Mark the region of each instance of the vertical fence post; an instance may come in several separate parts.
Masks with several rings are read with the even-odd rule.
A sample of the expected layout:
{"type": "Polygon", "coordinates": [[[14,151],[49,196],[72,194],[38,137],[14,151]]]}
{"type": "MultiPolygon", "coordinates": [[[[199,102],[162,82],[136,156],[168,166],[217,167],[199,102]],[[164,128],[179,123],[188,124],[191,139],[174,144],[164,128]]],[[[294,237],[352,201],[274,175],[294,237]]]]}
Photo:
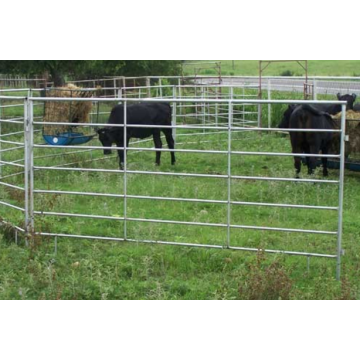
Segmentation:
{"type": "MultiPolygon", "coordinates": [[[[268,105],[268,128],[271,128],[272,126],[272,116],[271,112],[272,110],[272,106],[270,102],[268,105]]],[[[271,100],[271,81],[272,80],[268,79],[268,100],[271,100]]]]}
{"type": "Polygon", "coordinates": [[[231,240],[230,242],[231,236],[231,154],[232,148],[231,143],[232,137],[231,130],[232,132],[233,112],[233,102],[230,100],[228,104],[228,182],[227,186],[228,190],[227,209],[227,242],[226,246],[228,249],[231,245],[231,240]]]}
{"type": "Polygon", "coordinates": [[[162,84],[162,80],[163,79],[159,78],[159,90],[160,98],[163,98],[163,93],[162,84]]]}
{"type": "Polygon", "coordinates": [[[317,100],[317,90],[318,92],[317,85],[317,81],[318,80],[314,79],[313,84],[313,100],[317,100]]]}
{"type": "MultiPolygon", "coordinates": [[[[29,108],[29,114],[28,112],[29,120],[29,149],[28,154],[29,160],[29,217],[32,235],[35,230],[34,227],[34,123],[34,104],[32,100],[28,100],[29,108]]],[[[29,90],[29,97],[32,97],[32,92],[33,91],[29,90]]]]}
{"type": "MultiPolygon", "coordinates": [[[[181,83],[181,79],[179,77],[178,81],[177,92],[177,97],[178,99],[182,99],[183,93],[187,94],[186,93],[186,89],[184,87],[184,93],[183,91],[181,83]]],[[[184,104],[181,102],[177,104],[177,106],[179,109],[179,115],[182,121],[183,121],[185,117],[184,114],[184,104]]]]}
{"type": "MultiPolygon", "coordinates": [[[[215,105],[215,125],[218,126],[218,117],[219,109],[219,105],[217,102],[215,105]]],[[[217,87],[215,91],[216,95],[216,99],[219,99],[219,90],[217,87]]]]}
{"type": "MultiPolygon", "coordinates": [[[[262,126],[262,104],[258,104],[258,118],[257,120],[258,124],[258,128],[261,128],[262,126]]],[[[262,90],[261,85],[260,83],[259,94],[259,100],[262,100],[262,90]]]]}
{"type": "Polygon", "coordinates": [[[124,172],[123,183],[124,183],[123,187],[124,197],[124,239],[126,242],[127,238],[127,101],[125,101],[124,104],[124,130],[123,128],[124,134],[123,144],[124,162],[123,168],[124,172]]]}
{"type": "Polygon", "coordinates": [[[336,277],[339,282],[340,281],[341,273],[341,267],[342,245],[343,218],[343,206],[344,186],[345,164],[345,152],[346,130],[346,105],[342,105],[341,128],[340,154],[341,158],[340,159],[340,168],[339,191],[339,199],[338,222],[338,227],[337,250],[337,256],[336,277]]]}
{"type": "MultiPolygon", "coordinates": [[[[245,124],[245,104],[243,104],[242,107],[242,126],[246,125],[245,124]]],[[[242,98],[245,99],[245,82],[243,83],[242,94],[242,98]]]]}
{"type": "MultiPolygon", "coordinates": [[[[177,131],[176,127],[177,123],[177,103],[175,102],[173,102],[172,111],[172,125],[173,127],[172,132],[175,144],[176,144],[176,139],[177,131]]],[[[177,98],[176,87],[174,84],[173,89],[173,99],[175,99],[177,98]]]]}
{"type": "Polygon", "coordinates": [[[126,99],[126,89],[124,88],[120,88],[119,91],[119,104],[122,104],[122,100],[125,96],[126,99]]]}
{"type": "MultiPolygon", "coordinates": [[[[209,102],[207,105],[207,119],[209,124],[211,124],[211,111],[212,105],[211,107],[209,102]]],[[[209,87],[205,88],[207,89],[206,96],[207,98],[211,98],[211,90],[210,92],[209,87]]]]}
{"type": "Polygon", "coordinates": [[[151,84],[150,79],[148,76],[146,79],[147,96],[149,99],[151,96],[151,84]]]}
{"type": "MultiPolygon", "coordinates": [[[[206,108],[205,103],[204,101],[201,105],[202,115],[202,123],[205,128],[206,122],[206,108]]],[[[205,90],[203,86],[201,88],[201,99],[205,99],[205,90]]],[[[203,132],[204,134],[206,131],[204,127],[203,132]]]]}
{"type": "MultiPolygon", "coordinates": [[[[233,115],[234,106],[232,102],[231,103],[231,113],[230,115],[229,113],[229,119],[231,119],[231,126],[233,126],[234,122],[233,116],[234,114],[233,115]],[[230,116],[231,115],[231,117],[230,116]]],[[[234,90],[233,85],[231,85],[230,90],[230,100],[233,100],[234,98],[234,90]]],[[[230,111],[230,108],[229,109],[230,111]]]]}
{"type": "Polygon", "coordinates": [[[24,193],[25,199],[25,214],[24,212],[25,218],[25,238],[28,239],[30,231],[29,210],[29,100],[26,98],[24,101],[24,185],[25,195],[24,193]]]}

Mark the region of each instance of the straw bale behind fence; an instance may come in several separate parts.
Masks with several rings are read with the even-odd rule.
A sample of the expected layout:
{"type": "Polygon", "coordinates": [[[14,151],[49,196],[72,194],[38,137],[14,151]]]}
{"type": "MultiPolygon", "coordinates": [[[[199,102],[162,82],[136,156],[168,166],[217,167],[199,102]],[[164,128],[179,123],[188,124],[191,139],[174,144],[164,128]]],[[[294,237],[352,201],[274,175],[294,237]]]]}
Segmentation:
{"type": "MultiPolygon", "coordinates": [[[[353,154],[360,154],[360,113],[350,110],[346,114],[346,133],[349,137],[349,142],[346,143],[346,155],[353,154]]],[[[341,124],[341,112],[339,114],[333,117],[340,128],[341,124]]]]}
{"type": "MultiPolygon", "coordinates": [[[[49,135],[57,135],[61,133],[69,131],[70,127],[70,124],[83,123],[90,123],[90,115],[92,108],[92,102],[74,101],[59,102],[55,101],[45,102],[44,115],[44,122],[56,122],[69,123],[69,125],[44,125],[44,134],[49,135]]],[[[92,97],[92,92],[88,91],[84,91],[72,84],[68,84],[67,86],[59,88],[47,90],[46,97],[77,98],[87,98],[92,97]]]]}

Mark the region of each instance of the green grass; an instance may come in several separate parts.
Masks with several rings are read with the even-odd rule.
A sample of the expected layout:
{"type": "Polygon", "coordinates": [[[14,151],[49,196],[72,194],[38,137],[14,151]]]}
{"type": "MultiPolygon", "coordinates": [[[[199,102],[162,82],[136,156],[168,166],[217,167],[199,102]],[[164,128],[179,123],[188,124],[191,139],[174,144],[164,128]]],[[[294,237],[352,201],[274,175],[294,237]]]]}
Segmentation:
{"type": "MultiPolygon", "coordinates": [[[[309,60],[308,64],[309,76],[360,76],[360,60],[309,60]]],[[[214,61],[221,62],[222,70],[222,75],[239,75],[258,76],[259,72],[259,65],[258,60],[235,60],[233,65],[233,61],[229,60],[198,60],[193,62],[208,61],[214,61]]],[[[264,73],[265,76],[277,76],[281,75],[286,71],[291,71],[293,75],[302,76],[304,75],[304,71],[297,63],[291,62],[287,62],[283,63],[272,63],[264,73]]],[[[205,69],[200,72],[202,74],[213,75],[217,74],[215,70],[211,69],[212,65],[205,65],[205,69]]],[[[190,74],[194,72],[194,68],[191,66],[186,66],[185,71],[190,74]]]]}

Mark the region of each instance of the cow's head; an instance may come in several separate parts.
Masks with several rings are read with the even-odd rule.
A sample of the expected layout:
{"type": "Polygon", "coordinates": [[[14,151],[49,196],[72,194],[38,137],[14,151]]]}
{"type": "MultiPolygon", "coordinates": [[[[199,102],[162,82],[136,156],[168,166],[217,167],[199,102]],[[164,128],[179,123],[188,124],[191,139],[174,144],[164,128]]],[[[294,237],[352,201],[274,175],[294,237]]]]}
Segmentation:
{"type": "Polygon", "coordinates": [[[284,112],[282,121],[280,123],[278,127],[279,128],[281,129],[290,128],[290,119],[292,114],[297,106],[292,104],[293,105],[289,105],[286,111],[284,112]]]}
{"type": "MultiPolygon", "coordinates": [[[[99,139],[103,146],[106,147],[112,147],[112,145],[114,142],[113,136],[112,135],[112,131],[109,129],[103,128],[105,129],[101,129],[97,130],[98,136],[99,134],[99,139]]],[[[104,149],[104,155],[111,155],[112,153],[111,149],[104,149]]]]}
{"type": "Polygon", "coordinates": [[[337,95],[338,100],[341,101],[347,101],[347,110],[353,110],[353,106],[356,100],[357,96],[358,95],[354,94],[350,95],[351,94],[341,95],[339,92],[337,95]]]}

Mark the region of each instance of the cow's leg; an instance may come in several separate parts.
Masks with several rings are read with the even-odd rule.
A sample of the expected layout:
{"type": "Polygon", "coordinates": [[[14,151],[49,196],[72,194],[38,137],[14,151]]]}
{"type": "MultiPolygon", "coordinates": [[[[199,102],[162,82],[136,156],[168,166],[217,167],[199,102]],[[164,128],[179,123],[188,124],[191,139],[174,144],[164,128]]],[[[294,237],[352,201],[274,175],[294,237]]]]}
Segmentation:
{"type": "MultiPolygon", "coordinates": [[[[317,158],[315,157],[309,157],[308,160],[308,174],[311,175],[313,174],[316,168],[317,158]]],[[[317,146],[311,145],[310,144],[309,150],[310,154],[317,154],[319,153],[319,149],[317,146]]]]}
{"type": "MultiPolygon", "coordinates": [[[[292,150],[293,153],[295,154],[299,154],[303,152],[302,148],[296,143],[298,142],[296,137],[295,136],[291,136],[292,150]]],[[[296,170],[296,178],[299,178],[299,175],[301,171],[302,162],[302,158],[298,156],[295,156],[294,159],[294,166],[296,170]]]]}
{"type": "MultiPolygon", "coordinates": [[[[324,157],[322,158],[323,170],[323,176],[326,177],[329,175],[328,170],[328,158],[324,157]]],[[[325,155],[329,154],[328,153],[328,148],[326,147],[322,150],[322,154],[325,155]]]]}
{"type": "MultiPolygon", "coordinates": [[[[167,130],[163,130],[163,131],[165,135],[168,146],[169,149],[174,150],[175,148],[175,142],[172,134],[172,130],[170,129],[165,129],[167,130]]],[[[175,156],[175,152],[172,151],[171,154],[171,164],[174,165],[175,165],[176,161],[175,156]]]]}
{"type": "Polygon", "coordinates": [[[302,159],[301,157],[294,157],[294,166],[296,170],[296,178],[299,178],[300,176],[301,169],[302,159]]]}
{"type": "MultiPolygon", "coordinates": [[[[157,149],[162,149],[162,143],[160,133],[160,131],[155,131],[153,134],[153,138],[156,150],[157,149]]],[[[158,151],[156,153],[156,165],[159,166],[160,166],[161,158],[161,153],[162,152],[158,151]]]]}
{"type": "MultiPolygon", "coordinates": [[[[124,168],[124,150],[122,150],[118,149],[119,163],[120,170],[123,170],[124,168]]],[[[118,148],[123,148],[124,146],[124,140],[122,137],[116,144],[118,148]]]]}

